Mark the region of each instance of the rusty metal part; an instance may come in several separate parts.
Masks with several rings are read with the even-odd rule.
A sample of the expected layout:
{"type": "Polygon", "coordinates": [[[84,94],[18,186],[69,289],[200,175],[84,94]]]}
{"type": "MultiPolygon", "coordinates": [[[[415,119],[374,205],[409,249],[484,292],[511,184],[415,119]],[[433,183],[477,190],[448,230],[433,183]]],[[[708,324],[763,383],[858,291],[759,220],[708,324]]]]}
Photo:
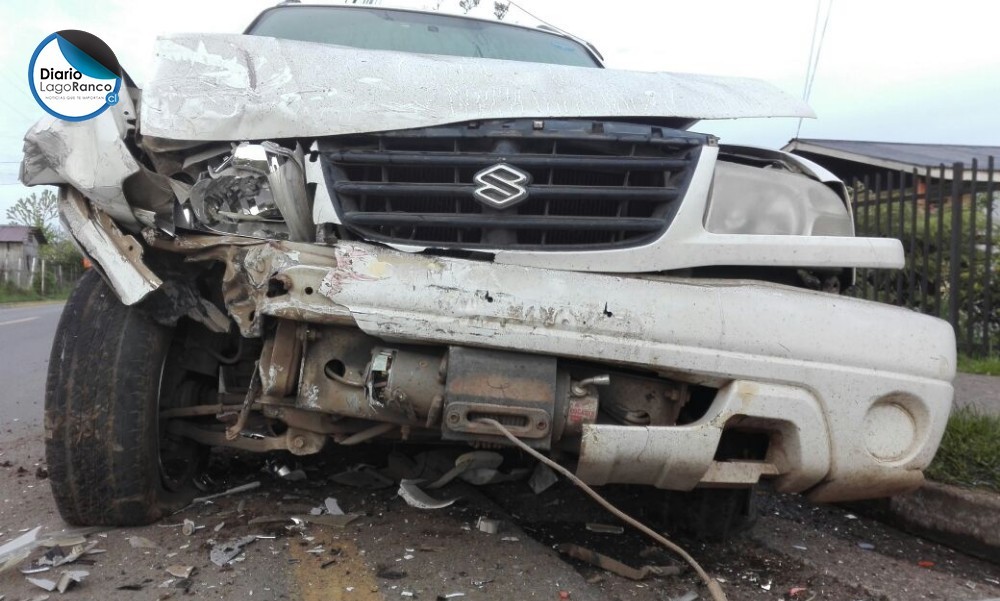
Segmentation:
{"type": "Polygon", "coordinates": [[[295,392],[303,350],[305,324],[282,319],[278,321],[274,334],[264,341],[260,362],[260,375],[263,394],[275,397],[287,397],[295,392]]]}
{"type": "Polygon", "coordinates": [[[608,386],[611,382],[610,376],[606,374],[601,374],[603,375],[593,376],[573,383],[571,387],[571,392],[573,396],[580,397],[587,396],[590,392],[590,386],[608,386]]]}
{"type": "Polygon", "coordinates": [[[547,449],[551,446],[556,395],[557,363],[554,357],[455,347],[449,349],[442,428],[442,439],[449,440],[497,442],[496,432],[472,421],[481,418],[494,418],[508,426],[533,447],[547,449]]]}
{"type": "Polygon", "coordinates": [[[561,419],[563,423],[560,436],[567,437],[577,437],[582,435],[583,426],[596,423],[600,402],[594,387],[588,386],[584,395],[573,395],[568,398],[565,404],[566,409],[565,414],[556,413],[557,421],[561,419]]]}
{"type": "Polygon", "coordinates": [[[575,559],[586,562],[623,577],[637,581],[645,580],[651,576],[658,576],[677,575],[682,572],[679,566],[646,566],[637,569],[602,554],[575,544],[564,543],[557,546],[558,551],[575,559]]]}
{"type": "Polygon", "coordinates": [[[297,408],[368,420],[424,427],[434,401],[443,392],[438,368],[443,350],[399,348],[388,349],[379,345],[380,341],[352,328],[311,326],[303,360],[296,404],[297,408]]]}
{"type": "Polygon", "coordinates": [[[437,395],[432,400],[427,416],[425,424],[425,428],[432,428],[437,425],[441,415],[443,404],[443,396],[437,395]]]}
{"type": "Polygon", "coordinates": [[[369,402],[382,407],[391,408],[406,415],[416,422],[418,416],[428,416],[435,398],[441,396],[444,391],[443,379],[438,372],[443,352],[439,350],[408,350],[381,348],[375,348],[365,384],[369,397],[369,402]]]}
{"type": "Polygon", "coordinates": [[[257,397],[260,395],[261,389],[259,362],[255,362],[248,390],[237,420],[234,424],[227,428],[225,433],[226,439],[231,441],[237,438],[244,428],[252,406],[257,397]]]}
{"type": "Polygon", "coordinates": [[[601,409],[621,422],[630,425],[674,425],[681,410],[688,400],[689,392],[687,384],[659,378],[651,378],[622,373],[611,373],[611,384],[600,390],[601,409]]]}
{"type": "Polygon", "coordinates": [[[265,403],[258,406],[265,417],[278,420],[293,428],[323,434],[339,434],[348,435],[359,431],[370,425],[370,422],[362,422],[354,420],[346,420],[334,421],[335,417],[329,414],[313,411],[309,411],[281,405],[274,405],[265,403]]]}
{"type": "MultiPolygon", "coordinates": [[[[188,417],[196,417],[214,415],[218,415],[228,413],[234,414],[240,411],[244,405],[240,404],[232,404],[228,405],[218,404],[211,404],[209,405],[200,405],[185,407],[166,409],[159,413],[159,419],[170,419],[188,417]]],[[[257,408],[256,404],[251,409],[257,408]]]]}
{"type": "Polygon", "coordinates": [[[337,441],[341,446],[353,446],[380,436],[400,427],[396,424],[388,423],[382,423],[337,441]]]}
{"type": "Polygon", "coordinates": [[[531,439],[549,439],[551,435],[551,415],[545,409],[504,405],[500,404],[451,402],[447,406],[443,421],[446,432],[455,432],[470,435],[491,435],[495,440],[494,428],[475,422],[481,418],[491,418],[501,422],[517,437],[531,439]]]}
{"type": "Polygon", "coordinates": [[[328,438],[326,435],[296,428],[289,428],[285,433],[284,437],[286,441],[288,450],[295,455],[306,455],[318,453],[324,446],[328,438]]]}
{"type": "Polygon", "coordinates": [[[253,452],[265,452],[277,450],[290,450],[286,436],[276,437],[256,438],[238,437],[233,440],[227,439],[225,432],[211,431],[180,420],[174,420],[166,427],[169,433],[191,439],[203,445],[226,447],[253,452]]]}

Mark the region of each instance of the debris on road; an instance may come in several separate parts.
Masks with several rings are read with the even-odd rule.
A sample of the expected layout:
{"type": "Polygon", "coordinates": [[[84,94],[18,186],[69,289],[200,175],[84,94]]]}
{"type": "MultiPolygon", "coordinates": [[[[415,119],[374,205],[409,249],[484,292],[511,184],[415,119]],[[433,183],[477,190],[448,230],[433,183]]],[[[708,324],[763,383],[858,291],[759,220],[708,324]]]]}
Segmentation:
{"type": "Polygon", "coordinates": [[[158,549],[159,545],[147,538],[140,536],[133,536],[128,538],[128,541],[131,547],[135,548],[154,549],[158,549]]]}
{"type": "Polygon", "coordinates": [[[177,511],[182,511],[187,508],[197,504],[202,503],[226,496],[237,494],[255,489],[261,485],[260,481],[254,481],[249,483],[231,488],[221,492],[200,497],[194,498],[188,506],[177,511]]]}
{"type": "Polygon", "coordinates": [[[405,500],[408,505],[420,509],[439,509],[450,506],[458,499],[455,498],[444,500],[437,500],[431,497],[418,487],[418,481],[408,480],[405,479],[400,482],[397,494],[405,500]]]}
{"type": "Polygon", "coordinates": [[[371,490],[375,490],[389,487],[393,485],[394,481],[375,470],[372,466],[365,464],[361,464],[327,478],[332,482],[356,488],[371,490]]]}
{"type": "Polygon", "coordinates": [[[89,576],[89,572],[82,570],[70,570],[62,573],[56,585],[56,588],[59,593],[64,593],[69,589],[75,585],[83,582],[86,577],[89,576]]]}
{"type": "Polygon", "coordinates": [[[185,519],[183,522],[182,531],[184,535],[188,536],[192,536],[196,529],[196,526],[195,522],[189,519],[185,519]]]}
{"type": "Polygon", "coordinates": [[[461,454],[454,462],[454,467],[432,483],[426,486],[427,489],[435,489],[440,488],[449,483],[457,477],[462,476],[471,470],[494,470],[502,464],[503,460],[503,456],[498,453],[489,451],[475,451],[461,454]]]}
{"type": "Polygon", "coordinates": [[[670,598],[669,601],[696,601],[699,597],[696,591],[689,591],[684,594],[680,596],[676,597],[670,598]]]}
{"type": "Polygon", "coordinates": [[[499,531],[501,523],[499,520],[484,517],[480,516],[477,521],[477,529],[482,532],[489,534],[495,534],[499,531]]]}
{"type": "Polygon", "coordinates": [[[327,513],[331,515],[344,515],[344,511],[340,508],[338,503],[336,499],[332,497],[325,498],[324,505],[327,513]]]}
{"type": "Polygon", "coordinates": [[[307,476],[304,470],[300,469],[292,469],[285,465],[276,463],[272,464],[269,464],[269,469],[273,475],[281,479],[294,482],[307,480],[307,476]]]}
{"type": "Polygon", "coordinates": [[[251,535],[231,540],[225,543],[216,544],[210,551],[210,560],[217,566],[222,567],[234,559],[242,553],[245,547],[257,539],[257,535],[251,535]]]}
{"type": "Polygon", "coordinates": [[[618,575],[632,580],[641,581],[653,576],[668,576],[680,574],[681,568],[677,566],[647,566],[637,569],[626,565],[609,557],[578,545],[568,543],[564,543],[557,546],[558,551],[575,559],[589,563],[618,575]]]}
{"type": "Polygon", "coordinates": [[[343,528],[364,515],[360,513],[356,513],[344,514],[303,515],[292,516],[293,518],[308,523],[338,528],[343,528]]]}
{"type": "Polygon", "coordinates": [[[43,589],[44,590],[51,592],[55,590],[58,582],[52,580],[41,578],[35,578],[29,577],[25,579],[30,583],[43,589]]]}
{"type": "Polygon", "coordinates": [[[875,545],[871,543],[864,542],[860,542],[857,546],[861,549],[871,551],[875,549],[875,545]]]}
{"type": "Polygon", "coordinates": [[[624,534],[624,527],[616,525],[597,523],[586,523],[585,528],[587,531],[604,534],[624,534]]]}
{"type": "Polygon", "coordinates": [[[38,535],[41,530],[41,525],[0,546],[0,573],[4,572],[18,564],[29,556],[34,549],[40,544],[38,541],[38,535]]]}
{"type": "Polygon", "coordinates": [[[196,567],[192,566],[176,565],[171,565],[166,568],[165,571],[172,576],[179,578],[189,578],[193,573],[196,567]]]}
{"type": "Polygon", "coordinates": [[[535,494],[540,494],[558,482],[558,477],[554,471],[543,463],[539,462],[534,469],[528,483],[530,487],[535,494]]]}

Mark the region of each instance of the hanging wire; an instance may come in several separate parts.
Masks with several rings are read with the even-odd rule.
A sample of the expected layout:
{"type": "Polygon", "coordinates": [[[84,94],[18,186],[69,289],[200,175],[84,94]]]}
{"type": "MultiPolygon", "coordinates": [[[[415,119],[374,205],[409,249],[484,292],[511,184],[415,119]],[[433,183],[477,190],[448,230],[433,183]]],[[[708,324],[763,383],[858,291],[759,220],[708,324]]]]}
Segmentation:
{"type": "MultiPolygon", "coordinates": [[[[808,102],[811,96],[811,92],[813,87],[825,37],[832,11],[833,0],[829,0],[821,30],[820,26],[820,17],[823,0],[817,0],[813,31],[802,95],[802,100],[808,102]]],[[[795,138],[799,137],[803,120],[800,116],[796,127],[795,138]]]]}

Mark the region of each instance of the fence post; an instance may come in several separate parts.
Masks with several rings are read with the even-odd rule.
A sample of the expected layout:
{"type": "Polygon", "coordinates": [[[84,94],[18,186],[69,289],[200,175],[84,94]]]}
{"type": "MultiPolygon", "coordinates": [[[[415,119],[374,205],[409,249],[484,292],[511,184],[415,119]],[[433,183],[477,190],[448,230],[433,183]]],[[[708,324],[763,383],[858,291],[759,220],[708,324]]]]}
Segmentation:
{"type": "Polygon", "coordinates": [[[958,346],[963,349],[960,325],[960,293],[961,248],[962,214],[961,187],[963,174],[963,163],[954,163],[952,167],[951,204],[951,223],[949,261],[949,320],[954,329],[959,342],[958,346]]]}
{"type": "Polygon", "coordinates": [[[994,263],[993,250],[993,240],[994,236],[993,227],[993,217],[994,205],[993,201],[994,187],[994,156],[989,156],[988,161],[988,177],[986,191],[987,205],[986,228],[985,277],[984,288],[986,292],[985,296],[984,351],[985,355],[991,355],[994,349],[993,342],[992,315],[992,271],[994,263]]]}
{"type": "Polygon", "coordinates": [[[967,343],[970,354],[975,352],[977,346],[975,340],[975,331],[974,326],[977,321],[974,315],[976,308],[976,302],[975,287],[977,282],[976,268],[977,216],[977,182],[978,160],[974,157],[971,161],[970,174],[970,182],[969,225],[968,229],[970,238],[968,244],[969,255],[966,270],[968,277],[967,293],[965,306],[967,323],[966,328],[967,343]]]}
{"type": "Polygon", "coordinates": [[[45,288],[46,266],[46,261],[43,257],[41,260],[41,269],[40,290],[41,296],[44,297],[45,295],[45,288]]]}

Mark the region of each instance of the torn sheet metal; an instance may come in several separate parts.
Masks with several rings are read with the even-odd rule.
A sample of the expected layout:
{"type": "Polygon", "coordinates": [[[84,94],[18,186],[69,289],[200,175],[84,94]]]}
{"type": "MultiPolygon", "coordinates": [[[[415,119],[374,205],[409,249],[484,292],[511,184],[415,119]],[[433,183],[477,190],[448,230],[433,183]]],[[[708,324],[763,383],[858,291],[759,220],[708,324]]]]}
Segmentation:
{"type": "Polygon", "coordinates": [[[133,237],[122,233],[108,215],[98,211],[91,211],[79,192],[72,188],[64,187],[60,189],[59,207],[61,219],[74,238],[101,268],[104,275],[122,302],[127,305],[135,304],[162,285],[162,280],[146,266],[142,259],[143,248],[133,237]]]}
{"type": "Polygon", "coordinates": [[[127,94],[122,93],[122,103],[92,119],[74,122],[48,117],[40,120],[25,134],[24,155],[20,170],[20,181],[27,186],[50,184],[68,184],[78,190],[96,206],[128,230],[137,231],[145,224],[173,233],[174,194],[168,179],[143,166],[134,156],[125,141],[133,132],[126,123],[126,119],[134,119],[134,109],[127,94]]]}
{"type": "Polygon", "coordinates": [[[223,34],[179,34],[160,38],[156,44],[152,76],[142,96],[142,135],[175,140],[210,141],[305,137],[413,128],[484,119],[536,117],[674,117],[692,120],[755,117],[814,117],[814,113],[803,102],[760,80],[674,73],[654,73],[370,50],[254,36],[223,34]]]}

